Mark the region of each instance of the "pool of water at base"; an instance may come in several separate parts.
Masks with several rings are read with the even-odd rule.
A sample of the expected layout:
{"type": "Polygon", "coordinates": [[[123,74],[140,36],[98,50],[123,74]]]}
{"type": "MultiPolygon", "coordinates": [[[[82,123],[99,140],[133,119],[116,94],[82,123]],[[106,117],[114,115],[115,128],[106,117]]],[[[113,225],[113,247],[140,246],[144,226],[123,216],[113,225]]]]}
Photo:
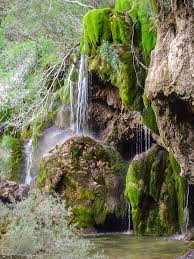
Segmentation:
{"type": "Polygon", "coordinates": [[[95,245],[96,249],[94,250],[94,254],[103,251],[105,258],[112,259],[170,259],[174,259],[181,255],[189,244],[188,242],[181,240],[176,240],[175,238],[153,237],[146,236],[142,237],[137,237],[132,235],[124,234],[105,234],[101,235],[97,235],[93,237],[90,237],[90,239],[95,245]]]}

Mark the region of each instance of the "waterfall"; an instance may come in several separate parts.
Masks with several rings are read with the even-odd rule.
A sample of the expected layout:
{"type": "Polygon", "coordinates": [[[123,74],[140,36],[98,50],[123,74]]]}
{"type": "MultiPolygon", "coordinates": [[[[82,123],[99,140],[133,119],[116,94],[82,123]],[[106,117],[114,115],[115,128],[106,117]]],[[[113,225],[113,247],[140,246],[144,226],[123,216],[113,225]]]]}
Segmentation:
{"type": "Polygon", "coordinates": [[[143,152],[148,150],[151,146],[151,133],[150,129],[149,129],[145,127],[143,127],[141,123],[138,123],[136,127],[136,154],[141,154],[143,152]]]}
{"type": "Polygon", "coordinates": [[[129,202],[128,207],[128,228],[127,232],[130,233],[131,229],[131,206],[129,202]]]}
{"type": "Polygon", "coordinates": [[[30,185],[32,180],[31,173],[32,160],[33,156],[33,146],[32,139],[30,139],[25,146],[25,153],[24,151],[25,155],[25,183],[30,185]]]}
{"type": "Polygon", "coordinates": [[[183,221],[185,228],[186,233],[188,231],[189,223],[189,205],[188,207],[189,203],[189,185],[187,182],[187,190],[185,196],[185,206],[183,212],[183,221]]]}
{"type": "Polygon", "coordinates": [[[74,130],[75,116],[74,117],[75,113],[74,104],[75,103],[74,99],[73,88],[73,84],[74,84],[72,80],[71,80],[75,67],[74,63],[73,63],[70,69],[67,79],[63,92],[64,100],[68,94],[69,91],[70,97],[70,111],[71,115],[70,120],[70,128],[74,130]]]}
{"type": "Polygon", "coordinates": [[[151,133],[150,129],[149,129],[145,127],[144,128],[144,136],[145,150],[146,152],[151,146],[151,133]]]}
{"type": "Polygon", "coordinates": [[[77,109],[76,128],[76,133],[87,133],[88,131],[88,58],[86,55],[82,55],[81,58],[79,73],[78,88],[78,92],[77,109]]]}

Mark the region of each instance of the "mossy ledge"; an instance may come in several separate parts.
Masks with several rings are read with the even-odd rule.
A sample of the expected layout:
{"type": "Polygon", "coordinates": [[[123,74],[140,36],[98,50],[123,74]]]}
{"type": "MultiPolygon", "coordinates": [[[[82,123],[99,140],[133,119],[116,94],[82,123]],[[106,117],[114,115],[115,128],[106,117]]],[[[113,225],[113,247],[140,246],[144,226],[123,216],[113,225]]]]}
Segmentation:
{"type": "Polygon", "coordinates": [[[131,163],[126,180],[125,198],[130,202],[132,209],[132,217],[134,232],[136,234],[142,234],[169,235],[177,232],[183,229],[183,198],[185,191],[185,186],[181,177],[174,171],[174,167],[167,151],[163,148],[155,144],[148,152],[136,157],[131,163]]]}

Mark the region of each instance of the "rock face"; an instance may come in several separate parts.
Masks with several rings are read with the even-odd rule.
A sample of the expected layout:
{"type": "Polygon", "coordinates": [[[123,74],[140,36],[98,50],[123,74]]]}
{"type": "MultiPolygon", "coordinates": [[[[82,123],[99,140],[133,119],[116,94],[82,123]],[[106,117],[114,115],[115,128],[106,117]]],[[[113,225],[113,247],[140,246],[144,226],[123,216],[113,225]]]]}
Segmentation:
{"type": "Polygon", "coordinates": [[[127,226],[128,211],[126,203],[123,196],[127,166],[117,151],[112,148],[101,146],[93,140],[87,137],[75,137],[68,140],[54,151],[46,158],[42,162],[41,173],[37,182],[37,187],[41,188],[44,192],[50,192],[55,191],[60,194],[60,197],[66,201],[67,205],[71,207],[73,212],[72,221],[77,224],[78,228],[84,228],[94,226],[99,230],[105,230],[109,231],[114,230],[124,230],[127,226]]]}
{"type": "Polygon", "coordinates": [[[164,234],[170,234],[174,233],[178,230],[184,228],[183,224],[184,188],[184,180],[179,177],[173,169],[172,164],[174,163],[165,149],[155,144],[149,151],[135,157],[135,159],[131,162],[127,177],[125,195],[132,207],[132,213],[133,227],[135,234],[155,234],[159,235],[164,234]]]}
{"type": "Polygon", "coordinates": [[[194,66],[194,43],[193,39],[194,31],[194,10],[192,7],[192,1],[182,1],[174,1],[173,8],[170,12],[164,14],[158,26],[158,32],[156,48],[152,53],[151,62],[148,75],[146,82],[146,87],[145,91],[148,98],[153,104],[156,116],[161,139],[165,147],[170,147],[173,149],[175,156],[181,167],[182,171],[182,175],[187,176],[191,182],[194,182],[194,74],[193,70],[194,66]]]}
{"type": "Polygon", "coordinates": [[[10,202],[11,200],[11,198],[16,198],[14,199],[19,200],[27,196],[29,191],[29,186],[25,184],[18,185],[17,183],[12,181],[8,181],[0,179],[0,200],[3,202],[10,202]]]}
{"type": "Polygon", "coordinates": [[[90,129],[93,134],[102,141],[103,144],[108,145],[114,146],[124,157],[128,159],[135,155],[136,151],[136,140],[138,133],[138,127],[141,123],[141,117],[139,112],[134,112],[127,110],[122,110],[122,106],[121,99],[119,95],[119,91],[117,87],[112,86],[110,82],[103,81],[99,79],[97,75],[92,73],[92,78],[90,88],[89,121],[90,129]]]}

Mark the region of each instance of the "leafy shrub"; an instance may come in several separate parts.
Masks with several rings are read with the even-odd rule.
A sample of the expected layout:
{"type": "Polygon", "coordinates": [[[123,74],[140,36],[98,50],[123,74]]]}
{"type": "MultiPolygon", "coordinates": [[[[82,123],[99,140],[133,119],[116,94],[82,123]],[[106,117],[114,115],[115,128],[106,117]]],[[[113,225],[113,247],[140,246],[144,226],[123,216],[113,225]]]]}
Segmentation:
{"type": "Polygon", "coordinates": [[[2,177],[8,180],[20,180],[21,176],[21,170],[20,172],[21,167],[21,163],[22,155],[21,145],[20,141],[16,139],[9,135],[4,135],[1,142],[0,147],[0,161],[1,169],[0,167],[1,175],[2,177]]]}
{"type": "Polygon", "coordinates": [[[69,225],[69,221],[70,213],[62,202],[61,203],[58,196],[50,196],[46,197],[37,191],[32,193],[29,197],[19,202],[13,201],[12,205],[6,206],[0,203],[0,208],[1,212],[0,217],[0,223],[6,220],[11,222],[8,226],[8,232],[3,244],[3,250],[4,254],[26,255],[49,254],[61,255],[69,257],[76,257],[80,256],[83,258],[93,249],[92,244],[87,240],[80,237],[74,227],[69,225]]]}
{"type": "Polygon", "coordinates": [[[119,70],[119,66],[120,60],[119,62],[119,57],[116,51],[108,42],[104,41],[103,41],[100,48],[100,53],[103,59],[109,64],[110,64],[113,69],[118,72],[119,70]]]}

